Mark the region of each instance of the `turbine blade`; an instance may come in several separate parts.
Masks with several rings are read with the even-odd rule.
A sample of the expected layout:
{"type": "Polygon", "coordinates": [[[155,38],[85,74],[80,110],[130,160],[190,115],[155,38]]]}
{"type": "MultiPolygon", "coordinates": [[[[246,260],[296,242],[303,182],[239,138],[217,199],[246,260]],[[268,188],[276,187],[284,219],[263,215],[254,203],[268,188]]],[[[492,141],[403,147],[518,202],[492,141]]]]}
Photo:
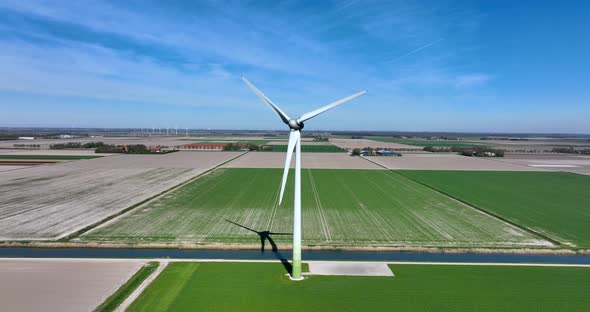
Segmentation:
{"type": "Polygon", "coordinates": [[[365,90],[363,91],[362,91],[352,95],[331,103],[325,106],[310,112],[304,114],[296,121],[300,122],[303,122],[312,118],[324,112],[344,103],[349,101],[362,95],[368,92],[369,91],[365,90]]]}
{"type": "Polygon", "coordinates": [[[285,164],[280,193],[279,201],[279,205],[281,205],[283,197],[287,179],[293,152],[295,148],[295,146],[300,137],[300,132],[297,130],[292,130],[290,133],[289,138],[286,159],[285,164]]]}
{"type": "Polygon", "coordinates": [[[242,79],[251,90],[261,99],[275,111],[286,125],[289,121],[290,120],[289,116],[285,113],[275,104],[269,99],[258,89],[252,84],[244,77],[242,77],[242,79]]]}

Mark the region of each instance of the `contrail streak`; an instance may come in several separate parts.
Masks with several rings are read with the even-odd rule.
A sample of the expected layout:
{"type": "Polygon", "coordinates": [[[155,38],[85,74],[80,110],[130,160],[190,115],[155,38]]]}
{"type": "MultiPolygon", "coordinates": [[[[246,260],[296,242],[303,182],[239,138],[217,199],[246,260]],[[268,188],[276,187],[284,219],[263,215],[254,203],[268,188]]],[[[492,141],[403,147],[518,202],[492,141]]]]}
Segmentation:
{"type": "Polygon", "coordinates": [[[394,62],[400,59],[416,53],[439,42],[443,40],[443,37],[432,42],[420,47],[405,54],[397,57],[391,60],[385,62],[388,63],[394,62]]]}

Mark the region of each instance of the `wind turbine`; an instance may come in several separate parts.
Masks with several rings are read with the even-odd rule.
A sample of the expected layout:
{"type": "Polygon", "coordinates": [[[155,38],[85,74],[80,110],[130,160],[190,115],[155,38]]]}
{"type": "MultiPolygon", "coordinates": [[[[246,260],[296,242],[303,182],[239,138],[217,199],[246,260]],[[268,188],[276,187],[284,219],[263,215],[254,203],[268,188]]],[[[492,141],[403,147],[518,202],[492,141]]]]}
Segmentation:
{"type": "Polygon", "coordinates": [[[366,90],[359,92],[302,115],[296,119],[291,118],[252,84],[246,78],[242,77],[242,79],[251,90],[264,102],[279,115],[281,119],[290,129],[287,152],[280,193],[279,202],[279,206],[282,202],[283,196],[293,152],[295,150],[295,175],[293,237],[293,249],[292,270],[290,278],[293,280],[302,280],[301,269],[301,131],[304,127],[304,122],[322,113],[362,95],[369,91],[366,90]]]}

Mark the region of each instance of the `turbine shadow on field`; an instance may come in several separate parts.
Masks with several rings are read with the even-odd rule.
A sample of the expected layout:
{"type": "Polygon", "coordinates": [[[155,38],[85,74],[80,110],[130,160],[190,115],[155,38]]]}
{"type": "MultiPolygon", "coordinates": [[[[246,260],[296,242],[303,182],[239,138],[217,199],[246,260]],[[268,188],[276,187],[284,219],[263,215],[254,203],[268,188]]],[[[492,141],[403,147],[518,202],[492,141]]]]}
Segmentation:
{"type": "Polygon", "coordinates": [[[272,248],[272,251],[276,258],[280,260],[283,265],[290,275],[292,272],[292,266],[290,262],[280,253],[277,245],[272,238],[271,235],[292,235],[292,233],[283,233],[267,231],[258,231],[237,223],[230,220],[224,219],[228,222],[247,230],[255,233],[259,236],[261,244],[261,252],[264,253],[265,249],[267,239],[272,248]]]}

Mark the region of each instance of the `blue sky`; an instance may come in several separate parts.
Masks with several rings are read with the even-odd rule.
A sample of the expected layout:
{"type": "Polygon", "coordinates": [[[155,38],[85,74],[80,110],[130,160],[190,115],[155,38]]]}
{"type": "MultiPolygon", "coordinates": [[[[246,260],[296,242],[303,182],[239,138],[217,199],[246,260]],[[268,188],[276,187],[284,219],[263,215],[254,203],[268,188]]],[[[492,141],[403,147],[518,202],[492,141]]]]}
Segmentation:
{"type": "Polygon", "coordinates": [[[306,123],[308,129],[356,130],[590,133],[590,3],[586,1],[561,3],[557,1],[339,1],[237,2],[207,1],[46,1],[0,0],[0,126],[163,127],[228,129],[283,129],[281,122],[239,79],[243,74],[293,117],[366,88],[368,94],[306,123]]]}

